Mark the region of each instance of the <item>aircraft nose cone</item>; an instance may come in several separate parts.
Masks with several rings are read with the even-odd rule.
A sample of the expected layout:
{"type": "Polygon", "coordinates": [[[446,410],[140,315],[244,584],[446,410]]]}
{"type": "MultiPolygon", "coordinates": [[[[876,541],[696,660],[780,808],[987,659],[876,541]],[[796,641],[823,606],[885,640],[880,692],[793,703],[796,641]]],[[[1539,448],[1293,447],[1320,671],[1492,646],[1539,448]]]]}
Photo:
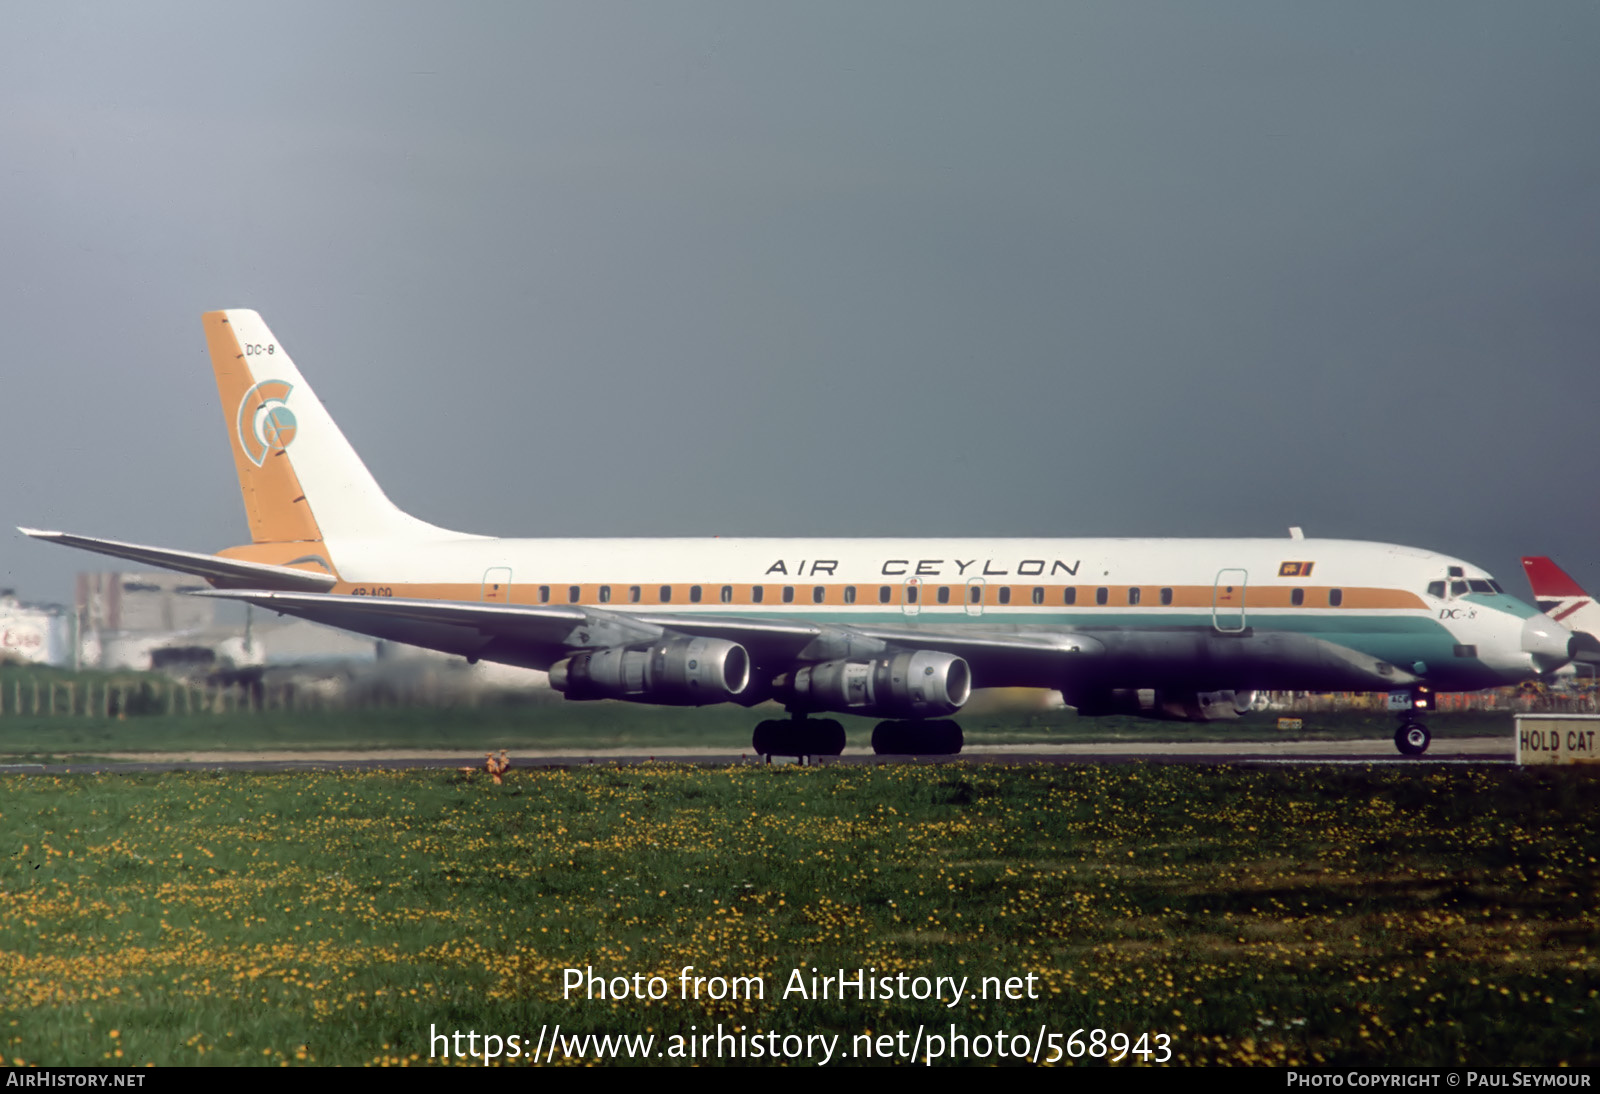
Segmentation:
{"type": "Polygon", "coordinates": [[[1536,668],[1542,673],[1551,672],[1565,664],[1571,659],[1570,648],[1572,634],[1547,615],[1540,613],[1525,620],[1522,630],[1522,650],[1529,654],[1536,668]]]}

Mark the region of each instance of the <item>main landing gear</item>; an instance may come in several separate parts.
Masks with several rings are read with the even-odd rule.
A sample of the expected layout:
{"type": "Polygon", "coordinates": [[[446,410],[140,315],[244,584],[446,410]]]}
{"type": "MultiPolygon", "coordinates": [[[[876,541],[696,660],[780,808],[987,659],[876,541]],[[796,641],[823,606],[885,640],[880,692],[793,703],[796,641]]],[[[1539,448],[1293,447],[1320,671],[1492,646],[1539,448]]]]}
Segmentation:
{"type": "MultiPolygon", "coordinates": [[[[757,724],[752,737],[752,750],[763,756],[792,756],[802,759],[809,756],[839,756],[846,745],[846,735],[841,723],[830,719],[816,719],[797,716],[790,719],[767,720],[757,724]]],[[[964,739],[959,723],[947,720],[933,721],[887,721],[877,724],[872,735],[873,751],[879,755],[956,755],[962,750],[964,739]]]]}
{"type": "Polygon", "coordinates": [[[1395,743],[1401,754],[1408,756],[1419,756],[1426,752],[1431,741],[1431,735],[1426,725],[1413,714],[1408,712],[1401,716],[1401,722],[1395,734],[1395,743]]]}
{"type": "Polygon", "coordinates": [[[846,735],[841,723],[830,719],[814,719],[796,717],[788,720],[769,720],[759,723],[753,732],[752,747],[755,752],[769,757],[775,755],[802,758],[808,756],[836,756],[842,754],[846,741],[846,735]]]}
{"type": "Polygon", "coordinates": [[[872,746],[876,754],[927,755],[956,755],[962,750],[964,739],[959,724],[951,720],[936,721],[884,721],[876,726],[872,735],[872,746]]]}

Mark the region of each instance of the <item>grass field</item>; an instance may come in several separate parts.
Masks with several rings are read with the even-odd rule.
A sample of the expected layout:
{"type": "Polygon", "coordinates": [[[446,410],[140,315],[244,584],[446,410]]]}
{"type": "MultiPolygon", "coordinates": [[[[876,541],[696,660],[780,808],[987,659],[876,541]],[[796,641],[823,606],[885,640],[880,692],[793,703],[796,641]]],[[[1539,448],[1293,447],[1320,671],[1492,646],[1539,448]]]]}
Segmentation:
{"type": "Polygon", "coordinates": [[[680,1035],[716,1028],[842,1035],[839,1052],[851,1053],[858,1035],[917,1030],[1067,1036],[1079,1029],[1168,1035],[1177,1062],[1596,1065],[1599,831],[1593,775],[1579,770],[1414,766],[1258,769],[1172,766],[770,768],[755,766],[514,770],[504,786],[451,773],[0,777],[0,1055],[9,1063],[427,1063],[430,1029],[533,1038],[558,1022],[565,1033],[680,1035]],[[1039,999],[934,1002],[782,998],[791,971],[863,969],[932,976],[1033,976],[1039,999]],[[562,1000],[563,969],[591,966],[602,975],[659,974],[672,990],[661,1002],[562,1000]],[[764,1000],[679,1000],[679,969],[689,964],[701,975],[761,977],[764,1000]]]}
{"type": "MultiPolygon", "coordinates": [[[[403,707],[341,711],[282,711],[117,718],[19,715],[0,716],[0,756],[34,760],[137,751],[434,748],[479,752],[488,749],[572,749],[702,747],[741,751],[749,748],[753,726],[763,718],[784,716],[777,708],[746,709],[727,705],[699,708],[659,708],[620,703],[568,703],[557,701],[450,708],[403,707]]],[[[1206,724],[1119,717],[1079,718],[1071,711],[1000,711],[981,714],[963,713],[959,720],[971,745],[1108,741],[1230,740],[1257,741],[1290,737],[1276,728],[1276,715],[1250,715],[1240,720],[1206,724]]],[[[1302,738],[1391,740],[1396,722],[1392,716],[1358,711],[1302,715],[1306,727],[1292,736],[1302,738]]],[[[1436,739],[1500,734],[1511,741],[1512,715],[1492,712],[1440,712],[1428,718],[1436,739]]],[[[876,719],[840,716],[852,745],[867,746],[876,719]]]]}

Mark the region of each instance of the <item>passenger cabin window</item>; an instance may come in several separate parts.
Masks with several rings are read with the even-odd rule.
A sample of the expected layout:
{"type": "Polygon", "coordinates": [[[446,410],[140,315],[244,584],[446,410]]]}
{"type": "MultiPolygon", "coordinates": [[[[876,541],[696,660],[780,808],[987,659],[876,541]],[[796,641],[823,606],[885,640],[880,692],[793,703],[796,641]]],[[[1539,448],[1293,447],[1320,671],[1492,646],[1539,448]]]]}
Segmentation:
{"type": "Polygon", "coordinates": [[[1440,599],[1445,598],[1446,586],[1445,580],[1437,580],[1429,583],[1427,587],[1427,592],[1429,596],[1440,599]]]}
{"type": "Polygon", "coordinates": [[[1342,589],[1330,589],[1328,596],[1328,602],[1331,607],[1339,607],[1342,603],[1342,589]]]}
{"type": "Polygon", "coordinates": [[[1001,605],[1009,604],[1011,599],[1011,588],[1007,586],[1001,586],[998,591],[998,600],[1001,605]]]}
{"type": "Polygon", "coordinates": [[[698,585],[690,586],[689,597],[690,601],[694,603],[699,603],[702,599],[702,587],[698,585]]]}
{"type": "Polygon", "coordinates": [[[791,586],[786,586],[782,588],[782,601],[785,603],[792,603],[794,599],[794,588],[791,586]]]}
{"type": "Polygon", "coordinates": [[[1292,606],[1302,606],[1304,602],[1304,590],[1301,588],[1295,588],[1291,590],[1291,602],[1292,606]]]}
{"type": "Polygon", "coordinates": [[[824,602],[826,590],[824,586],[814,586],[812,592],[812,597],[813,603],[820,604],[824,602]]]}
{"type": "Polygon", "coordinates": [[[1108,603],[1109,593],[1108,589],[1104,587],[1099,587],[1096,592],[1096,601],[1097,605],[1105,605],[1108,603]]]}
{"type": "Polygon", "coordinates": [[[1141,600],[1141,589],[1137,587],[1131,587],[1128,591],[1128,605],[1138,605],[1141,600]]]}
{"type": "Polygon", "coordinates": [[[641,586],[630,586],[629,591],[629,602],[636,603],[640,602],[641,596],[641,586]]]}
{"type": "Polygon", "coordinates": [[[878,597],[879,603],[886,604],[890,602],[892,594],[890,586],[880,586],[878,597]]]}
{"type": "Polygon", "coordinates": [[[948,586],[940,586],[937,591],[936,596],[938,603],[943,604],[948,604],[950,597],[950,591],[948,586]]]}
{"type": "Polygon", "coordinates": [[[659,598],[661,603],[670,603],[672,596],[672,587],[669,585],[662,585],[659,590],[659,598]]]}
{"type": "Polygon", "coordinates": [[[599,599],[601,603],[606,603],[610,601],[611,595],[611,588],[608,584],[599,587],[599,599]]]}
{"type": "Polygon", "coordinates": [[[981,585],[973,584],[968,587],[968,593],[969,603],[978,604],[982,602],[983,588],[981,585]]]}
{"type": "Polygon", "coordinates": [[[1044,591],[1043,587],[1033,587],[1031,596],[1032,604],[1039,605],[1044,602],[1044,591]]]}
{"type": "Polygon", "coordinates": [[[905,590],[906,596],[906,603],[918,603],[918,587],[914,585],[908,585],[905,590]]]}
{"type": "Polygon", "coordinates": [[[764,599],[764,586],[753,586],[751,592],[751,598],[753,603],[762,603],[764,599]]]}
{"type": "Polygon", "coordinates": [[[1163,587],[1160,592],[1160,601],[1163,606],[1170,606],[1173,602],[1173,590],[1169,587],[1163,587]]]}
{"type": "Polygon", "coordinates": [[[1075,604],[1076,600],[1076,587],[1065,587],[1063,595],[1063,603],[1069,605],[1075,604]]]}
{"type": "Polygon", "coordinates": [[[846,586],[844,590],[844,602],[848,604],[853,604],[856,600],[856,586],[846,586]]]}
{"type": "Polygon", "coordinates": [[[580,586],[570,586],[568,590],[568,598],[570,603],[577,603],[580,598],[580,586]]]}
{"type": "Polygon", "coordinates": [[[541,585],[538,589],[538,598],[541,603],[547,603],[550,598],[550,587],[547,585],[541,585]]]}
{"type": "Polygon", "coordinates": [[[720,594],[720,599],[722,603],[732,603],[733,591],[731,586],[726,585],[721,587],[720,594]]]}

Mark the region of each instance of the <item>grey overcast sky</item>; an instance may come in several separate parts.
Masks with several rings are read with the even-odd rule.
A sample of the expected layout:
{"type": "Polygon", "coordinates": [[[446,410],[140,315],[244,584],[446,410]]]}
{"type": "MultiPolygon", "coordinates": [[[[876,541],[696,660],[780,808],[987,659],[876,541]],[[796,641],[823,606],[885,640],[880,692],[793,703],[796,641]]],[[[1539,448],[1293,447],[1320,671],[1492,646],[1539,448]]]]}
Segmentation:
{"type": "MultiPolygon", "coordinates": [[[[1518,554],[1545,552],[1600,589],[1600,4],[1575,3],[659,3],[293,4],[5,4],[0,46],[0,365],[6,412],[0,520],[212,551],[248,538],[198,317],[212,307],[259,309],[396,502],[446,527],[506,535],[1281,535],[1293,523],[1316,535],[1379,539],[1448,551],[1486,566],[1525,596],[1518,554]]],[[[9,534],[0,579],[28,599],[70,599],[70,574],[101,562],[9,534]]]]}

